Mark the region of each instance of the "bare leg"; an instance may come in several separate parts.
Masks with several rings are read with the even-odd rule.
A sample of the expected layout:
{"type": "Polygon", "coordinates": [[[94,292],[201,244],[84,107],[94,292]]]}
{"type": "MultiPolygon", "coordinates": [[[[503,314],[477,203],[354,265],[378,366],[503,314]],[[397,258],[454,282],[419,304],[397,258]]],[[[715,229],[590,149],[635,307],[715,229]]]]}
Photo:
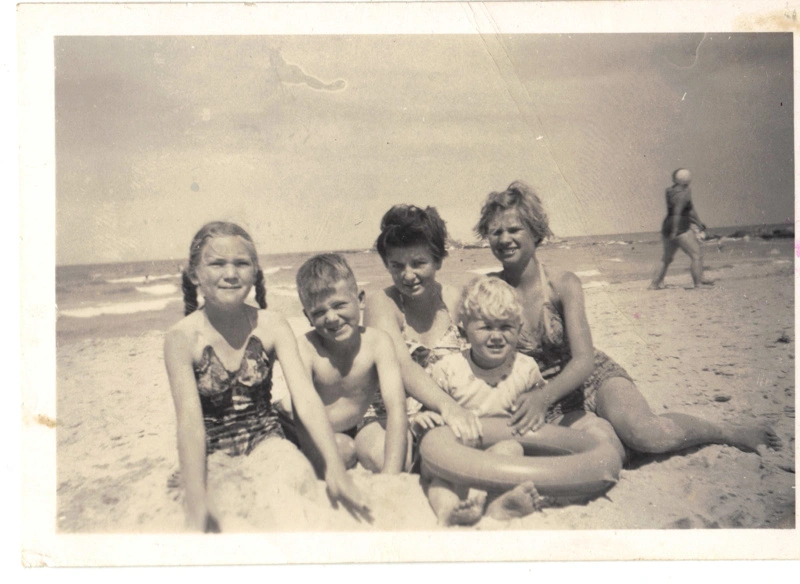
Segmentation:
{"type": "Polygon", "coordinates": [[[437,517],[440,524],[445,526],[460,525],[473,525],[481,519],[486,501],[486,493],[482,491],[470,490],[469,487],[456,485],[438,478],[433,478],[427,489],[428,500],[437,517]]]}
{"type": "Polygon", "coordinates": [[[659,289],[663,288],[663,280],[678,248],[678,244],[675,240],[664,237],[662,237],[663,249],[663,256],[657,273],[649,287],[649,289],[659,289]]]}
{"type": "Polygon", "coordinates": [[[713,285],[712,281],[703,279],[703,275],[702,252],[700,244],[695,235],[694,231],[690,229],[676,238],[677,245],[690,257],[691,263],[690,269],[694,286],[696,289],[702,285],[713,285]]]}
{"type": "Polygon", "coordinates": [[[597,396],[597,414],[610,422],[620,439],[630,448],[645,453],[666,453],[706,444],[727,444],[748,452],[757,452],[757,448],[763,445],[776,449],[781,447],[781,441],[771,427],[755,425],[746,426],[718,425],[698,417],[685,414],[668,414],[657,416],[651,410],[645,399],[633,383],[623,378],[613,378],[608,380],[599,388],[597,396]]]}
{"type": "MultiPolygon", "coordinates": [[[[358,461],[365,468],[374,473],[379,473],[383,469],[385,449],[385,439],[386,433],[382,424],[378,422],[373,422],[361,429],[356,436],[355,441],[355,448],[358,461]]],[[[407,449],[404,470],[408,471],[411,467],[412,445],[412,437],[409,431],[407,438],[407,449]]]]}
{"type": "Polygon", "coordinates": [[[589,411],[573,411],[562,416],[558,425],[580,430],[603,441],[611,444],[619,455],[621,461],[624,463],[627,455],[625,448],[616,433],[613,426],[608,421],[589,411]]]}
{"type": "Polygon", "coordinates": [[[354,440],[348,435],[341,433],[335,433],[335,439],[339,454],[343,461],[346,469],[354,468],[358,461],[355,444],[354,440]]]}

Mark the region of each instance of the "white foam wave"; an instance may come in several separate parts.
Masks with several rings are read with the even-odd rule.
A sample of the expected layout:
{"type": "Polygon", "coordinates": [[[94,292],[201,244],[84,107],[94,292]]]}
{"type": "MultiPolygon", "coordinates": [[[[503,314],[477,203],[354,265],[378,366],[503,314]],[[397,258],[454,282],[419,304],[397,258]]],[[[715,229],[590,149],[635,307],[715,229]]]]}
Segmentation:
{"type": "Polygon", "coordinates": [[[274,274],[283,269],[283,268],[279,266],[277,267],[262,268],[262,273],[263,271],[264,275],[269,275],[274,274]]]}
{"type": "Polygon", "coordinates": [[[107,283],[144,283],[156,280],[176,278],[181,278],[181,272],[176,274],[167,274],[152,276],[147,275],[134,277],[110,279],[106,280],[107,283]]]}
{"type": "Polygon", "coordinates": [[[609,282],[605,281],[592,281],[582,285],[582,288],[586,289],[593,288],[597,288],[606,287],[610,285],[609,282]]]}
{"type": "Polygon", "coordinates": [[[181,301],[180,297],[165,298],[135,302],[131,302],[112,304],[105,304],[73,309],[59,310],[57,314],[61,317],[84,318],[90,318],[106,314],[131,314],[140,312],[165,310],[166,306],[174,302],[181,301]]]}
{"type": "Polygon", "coordinates": [[[495,266],[486,267],[478,268],[472,270],[468,270],[467,272],[476,274],[483,275],[493,272],[497,272],[501,270],[500,266],[495,265],[495,266]]]}
{"type": "Polygon", "coordinates": [[[170,284],[161,284],[163,285],[158,285],[143,287],[136,287],[135,289],[140,292],[152,295],[162,296],[176,293],[178,290],[177,286],[170,284]]]}
{"type": "Polygon", "coordinates": [[[623,262],[624,260],[620,258],[607,258],[607,261],[618,262],[623,262]]]}
{"type": "Polygon", "coordinates": [[[600,275],[600,271],[596,269],[590,269],[592,270],[582,271],[578,271],[574,274],[581,278],[588,277],[596,276],[600,275]]]}

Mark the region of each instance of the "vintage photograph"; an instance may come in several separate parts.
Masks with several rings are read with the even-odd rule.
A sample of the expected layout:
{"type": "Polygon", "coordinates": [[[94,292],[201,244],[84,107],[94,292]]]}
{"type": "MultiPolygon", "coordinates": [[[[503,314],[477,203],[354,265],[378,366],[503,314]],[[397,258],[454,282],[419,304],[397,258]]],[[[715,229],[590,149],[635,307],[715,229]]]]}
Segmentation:
{"type": "MultiPolygon", "coordinates": [[[[782,538],[796,529],[795,432],[795,166],[794,33],[783,30],[643,30],[541,30],[536,26],[503,26],[485,4],[475,26],[420,27],[416,33],[384,26],[400,15],[419,19],[431,6],[407,13],[397,3],[349,30],[249,27],[246,32],[131,27],[52,29],[52,206],[54,285],[54,408],[39,425],[54,441],[54,536],[220,534],[433,534],[438,542],[467,533],[522,538],[546,531],[562,538],[610,530],[635,539],[638,530],[679,540],[722,533],[782,538]]],[[[40,211],[27,200],[23,215],[40,211]]]]}

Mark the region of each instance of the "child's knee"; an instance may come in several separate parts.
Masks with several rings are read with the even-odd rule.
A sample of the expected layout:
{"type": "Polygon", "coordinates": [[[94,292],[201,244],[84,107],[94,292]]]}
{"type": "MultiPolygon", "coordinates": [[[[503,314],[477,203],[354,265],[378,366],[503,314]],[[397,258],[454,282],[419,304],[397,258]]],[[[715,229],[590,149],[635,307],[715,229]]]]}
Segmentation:
{"type": "Polygon", "coordinates": [[[383,466],[385,433],[378,423],[373,423],[362,429],[357,435],[354,442],[357,459],[366,469],[375,472],[380,472],[383,466]]]}
{"type": "Polygon", "coordinates": [[[345,468],[349,469],[355,466],[358,460],[355,441],[347,435],[340,433],[335,433],[335,439],[339,454],[343,461],[345,468]]]}
{"type": "Polygon", "coordinates": [[[625,448],[611,423],[604,419],[591,413],[587,413],[576,423],[571,426],[582,431],[600,440],[611,444],[619,454],[621,459],[624,460],[626,456],[625,448]]]}

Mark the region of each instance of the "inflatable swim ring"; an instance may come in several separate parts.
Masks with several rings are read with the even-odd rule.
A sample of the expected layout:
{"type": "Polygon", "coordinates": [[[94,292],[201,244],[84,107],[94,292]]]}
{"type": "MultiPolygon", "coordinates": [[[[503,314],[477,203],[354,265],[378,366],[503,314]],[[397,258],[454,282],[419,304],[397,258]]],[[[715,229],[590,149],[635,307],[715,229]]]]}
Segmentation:
{"type": "Polygon", "coordinates": [[[521,443],[527,456],[521,457],[496,454],[462,445],[448,427],[443,426],[432,429],[423,437],[420,447],[423,475],[434,476],[454,483],[487,490],[507,490],[527,481],[533,481],[540,495],[558,497],[595,496],[606,491],[617,482],[622,465],[619,455],[613,446],[586,433],[563,427],[546,425],[534,433],[528,433],[522,436],[514,435],[505,418],[482,418],[483,436],[482,446],[487,448],[503,440],[513,439],[521,443]]]}

